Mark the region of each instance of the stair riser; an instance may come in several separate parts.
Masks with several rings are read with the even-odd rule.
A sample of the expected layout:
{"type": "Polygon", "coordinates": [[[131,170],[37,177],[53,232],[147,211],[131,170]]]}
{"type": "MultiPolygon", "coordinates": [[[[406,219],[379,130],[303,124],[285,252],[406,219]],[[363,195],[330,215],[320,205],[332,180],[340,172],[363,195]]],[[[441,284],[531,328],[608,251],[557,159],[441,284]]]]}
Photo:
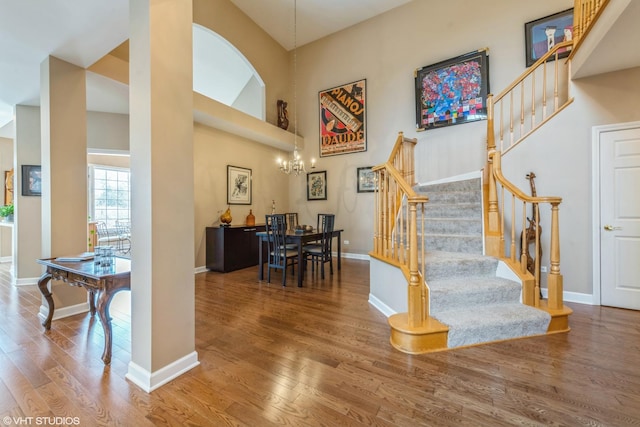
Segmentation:
{"type": "MultiPolygon", "coordinates": [[[[435,218],[474,218],[478,221],[482,221],[481,206],[479,203],[460,203],[456,204],[434,203],[427,203],[425,206],[425,211],[424,216],[426,219],[435,218]]],[[[422,212],[418,210],[418,218],[422,218],[422,212]]]]}
{"type": "Polygon", "coordinates": [[[415,187],[416,191],[424,192],[431,191],[441,191],[446,192],[461,191],[480,192],[481,188],[480,180],[477,178],[467,180],[450,182],[437,184],[431,184],[419,186],[415,187]]]}
{"type": "Polygon", "coordinates": [[[430,313],[432,316],[436,316],[440,313],[447,310],[467,308],[472,310],[474,306],[487,306],[490,304],[501,304],[511,302],[519,302],[521,291],[518,289],[495,289],[491,290],[479,289],[476,291],[467,288],[463,291],[457,292],[438,291],[434,290],[430,291],[432,309],[430,313]]]}
{"type": "Polygon", "coordinates": [[[482,224],[479,220],[465,219],[455,219],[451,218],[449,219],[433,219],[429,221],[425,221],[425,234],[437,234],[466,235],[481,235],[482,231],[482,224]]]}
{"type": "Polygon", "coordinates": [[[430,192],[422,192],[419,194],[426,194],[429,199],[429,203],[481,203],[481,196],[479,193],[457,192],[430,192]]]}

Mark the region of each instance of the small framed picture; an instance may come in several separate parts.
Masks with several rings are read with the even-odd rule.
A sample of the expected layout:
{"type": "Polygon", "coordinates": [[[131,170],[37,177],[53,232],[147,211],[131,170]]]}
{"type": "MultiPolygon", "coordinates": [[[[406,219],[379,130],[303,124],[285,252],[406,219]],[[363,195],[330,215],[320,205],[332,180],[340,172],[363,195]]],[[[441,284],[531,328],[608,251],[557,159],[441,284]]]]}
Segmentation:
{"type": "Polygon", "coordinates": [[[21,192],[22,196],[41,196],[42,188],[42,184],[41,165],[22,165],[22,190],[21,192]]]}
{"type": "MultiPolygon", "coordinates": [[[[532,65],[558,43],[572,39],[573,27],[573,8],[564,11],[525,23],[525,40],[526,66],[528,67],[532,65]]],[[[558,58],[563,58],[568,56],[570,52],[567,48],[563,48],[558,53],[558,58]]],[[[550,61],[556,59],[554,54],[547,60],[550,61]]]]}
{"type": "Polygon", "coordinates": [[[251,169],[228,165],[227,168],[227,205],[251,205],[252,201],[252,173],[251,169]]]}
{"type": "Polygon", "coordinates": [[[375,174],[372,170],[372,167],[361,167],[357,169],[357,192],[359,193],[374,192],[376,189],[376,179],[375,174]]]}
{"type": "Polygon", "coordinates": [[[319,172],[315,172],[307,173],[307,200],[327,200],[327,171],[321,171],[319,172]]]}

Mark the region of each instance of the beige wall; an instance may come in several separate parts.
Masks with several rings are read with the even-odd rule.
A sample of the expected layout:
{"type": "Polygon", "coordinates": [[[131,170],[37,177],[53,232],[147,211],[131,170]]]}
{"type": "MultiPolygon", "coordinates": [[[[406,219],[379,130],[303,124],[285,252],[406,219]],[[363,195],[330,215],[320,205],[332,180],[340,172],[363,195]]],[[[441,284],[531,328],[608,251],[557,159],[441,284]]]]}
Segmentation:
{"type": "MultiPolygon", "coordinates": [[[[0,137],[0,175],[4,180],[4,172],[13,169],[13,140],[11,139],[0,137]]],[[[12,243],[13,227],[4,226],[0,228],[0,259],[5,260],[11,260],[12,254],[12,243]]],[[[2,190],[0,205],[4,204],[4,198],[5,184],[3,183],[0,187],[2,190]]]]}
{"type": "Polygon", "coordinates": [[[227,164],[252,170],[252,205],[231,205],[232,224],[244,224],[250,208],[256,218],[256,223],[264,223],[264,215],[270,213],[272,200],[275,200],[278,213],[289,211],[290,205],[287,180],[292,179],[282,174],[276,167],[276,159],[279,152],[268,146],[244,139],[209,127],[196,124],[194,131],[195,227],[195,266],[200,267],[205,265],[205,227],[220,225],[219,217],[227,207],[227,164]]]}
{"type": "Polygon", "coordinates": [[[290,99],[289,95],[292,91],[291,82],[288,78],[290,71],[287,52],[247,16],[228,0],[193,0],[193,22],[212,30],[224,38],[242,53],[253,66],[264,82],[266,87],[266,121],[272,124],[277,124],[277,114],[276,103],[278,99],[290,99]]]}

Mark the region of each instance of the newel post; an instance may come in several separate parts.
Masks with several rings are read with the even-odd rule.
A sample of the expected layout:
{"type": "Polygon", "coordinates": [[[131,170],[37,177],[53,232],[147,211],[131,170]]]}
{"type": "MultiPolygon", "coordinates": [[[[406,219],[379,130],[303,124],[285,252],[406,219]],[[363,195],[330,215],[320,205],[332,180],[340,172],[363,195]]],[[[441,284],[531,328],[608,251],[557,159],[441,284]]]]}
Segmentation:
{"type": "Polygon", "coordinates": [[[489,153],[487,166],[488,170],[488,202],[487,217],[488,215],[486,238],[486,250],[488,255],[499,257],[502,255],[501,244],[502,238],[500,228],[500,217],[498,207],[498,199],[496,181],[494,174],[494,169],[500,167],[500,153],[493,151],[489,153]]]}
{"type": "Polygon", "coordinates": [[[551,309],[563,309],[563,278],[560,272],[560,254],[559,231],[559,208],[558,203],[552,203],[551,212],[552,213],[551,222],[550,253],[550,272],[548,278],[548,307],[551,309]]]}
{"type": "Polygon", "coordinates": [[[410,273],[408,291],[408,324],[410,328],[414,328],[422,326],[424,321],[424,312],[422,293],[422,284],[420,279],[418,263],[418,243],[416,238],[417,234],[417,202],[409,200],[409,271],[410,273]]]}

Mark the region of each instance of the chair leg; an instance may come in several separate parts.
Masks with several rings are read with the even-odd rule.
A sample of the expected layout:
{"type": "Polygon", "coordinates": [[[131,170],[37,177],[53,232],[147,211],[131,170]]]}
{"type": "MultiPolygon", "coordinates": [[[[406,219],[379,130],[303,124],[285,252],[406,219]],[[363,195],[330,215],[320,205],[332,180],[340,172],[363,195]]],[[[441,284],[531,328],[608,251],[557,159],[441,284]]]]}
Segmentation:
{"type": "Polygon", "coordinates": [[[268,267],[267,280],[268,283],[270,283],[271,273],[271,267],[268,267]]]}
{"type": "Polygon", "coordinates": [[[286,258],[285,260],[285,264],[283,269],[282,270],[282,286],[285,287],[286,287],[286,270],[287,272],[286,263],[286,258]]]}
{"type": "Polygon", "coordinates": [[[330,274],[333,275],[333,268],[332,257],[329,258],[330,270],[330,274]]]}

